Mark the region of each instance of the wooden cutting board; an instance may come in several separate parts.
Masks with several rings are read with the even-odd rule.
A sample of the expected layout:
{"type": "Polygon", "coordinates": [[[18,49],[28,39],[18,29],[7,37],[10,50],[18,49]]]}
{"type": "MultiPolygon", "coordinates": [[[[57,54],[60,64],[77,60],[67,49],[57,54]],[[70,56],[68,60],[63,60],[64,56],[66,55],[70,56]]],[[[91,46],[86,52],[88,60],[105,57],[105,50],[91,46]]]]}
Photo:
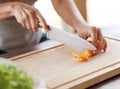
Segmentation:
{"type": "Polygon", "coordinates": [[[21,65],[27,69],[36,73],[43,79],[46,81],[48,87],[49,87],[52,89],[83,89],[97,83],[109,78],[120,73],[120,42],[108,39],[107,38],[108,46],[107,50],[105,53],[101,53],[91,58],[90,59],[89,61],[85,62],[76,62],[71,58],[71,54],[75,51],[78,50],[65,45],[58,46],[44,51],[39,51],[41,50],[36,51],[26,55],[25,54],[18,57],[12,58],[15,62],[21,65]]]}

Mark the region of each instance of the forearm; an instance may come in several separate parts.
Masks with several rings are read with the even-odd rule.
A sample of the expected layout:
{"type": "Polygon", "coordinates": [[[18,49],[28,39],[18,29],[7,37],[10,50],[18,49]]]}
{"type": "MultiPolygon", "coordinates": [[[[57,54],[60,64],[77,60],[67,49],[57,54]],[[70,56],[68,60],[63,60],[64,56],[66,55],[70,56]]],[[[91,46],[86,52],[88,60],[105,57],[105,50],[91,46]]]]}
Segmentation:
{"type": "Polygon", "coordinates": [[[80,24],[81,23],[82,24],[86,24],[85,20],[83,18],[79,12],[76,6],[77,5],[75,5],[73,0],[52,0],[53,5],[55,9],[62,19],[66,21],[67,23],[73,27],[77,27],[75,26],[79,23],[80,24]]]}
{"type": "Polygon", "coordinates": [[[88,24],[87,24],[79,12],[74,3],[73,0],[52,0],[53,5],[59,15],[70,25],[75,28],[79,36],[82,37],[82,38],[88,40],[86,39],[91,38],[92,42],[93,45],[96,46],[96,42],[99,41],[100,41],[100,45],[95,52],[95,54],[99,53],[102,50],[106,51],[107,44],[104,38],[103,37],[101,31],[100,33],[100,28],[95,27],[88,24]]]}
{"type": "Polygon", "coordinates": [[[11,8],[11,4],[9,3],[3,3],[5,4],[0,4],[0,19],[4,19],[12,16],[11,8]]]}

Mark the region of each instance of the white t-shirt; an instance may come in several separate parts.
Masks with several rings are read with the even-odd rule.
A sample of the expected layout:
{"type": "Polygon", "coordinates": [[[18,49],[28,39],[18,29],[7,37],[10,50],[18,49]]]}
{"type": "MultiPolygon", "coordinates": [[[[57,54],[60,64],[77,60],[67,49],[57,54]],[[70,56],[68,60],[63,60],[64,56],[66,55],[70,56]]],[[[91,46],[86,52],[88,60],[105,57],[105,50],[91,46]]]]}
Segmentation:
{"type": "MultiPolygon", "coordinates": [[[[23,47],[34,44],[39,43],[39,42],[41,38],[41,33],[40,29],[37,33],[35,33],[31,30],[28,30],[22,27],[22,25],[17,22],[15,18],[16,17],[10,17],[10,18],[2,20],[0,20],[0,49],[5,49],[3,50],[11,49],[15,49],[19,47],[21,47],[25,46],[23,47]]],[[[23,0],[26,2],[28,1],[31,6],[36,0],[23,0]]],[[[4,3],[2,1],[4,0],[0,0],[0,3],[4,3]]]]}

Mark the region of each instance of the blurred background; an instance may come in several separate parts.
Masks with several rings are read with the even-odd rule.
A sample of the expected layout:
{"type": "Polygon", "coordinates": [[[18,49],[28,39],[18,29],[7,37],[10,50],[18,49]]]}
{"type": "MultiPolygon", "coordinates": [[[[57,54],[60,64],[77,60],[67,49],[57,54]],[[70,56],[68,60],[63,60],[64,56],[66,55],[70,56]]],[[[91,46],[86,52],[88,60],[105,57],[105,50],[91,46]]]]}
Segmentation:
{"type": "MultiPolygon", "coordinates": [[[[120,38],[120,25],[119,27],[120,21],[120,4],[119,0],[74,0],[79,10],[84,18],[89,24],[97,26],[102,28],[102,32],[109,35],[115,36],[120,38]]],[[[35,3],[35,7],[39,9],[42,14],[46,19],[49,25],[52,25],[67,31],[75,33],[73,32],[75,32],[73,28],[72,28],[63,21],[57,14],[53,8],[51,1],[52,0],[39,0],[35,3]]]]}
{"type": "MultiPolygon", "coordinates": [[[[119,0],[74,0],[76,3],[83,16],[90,24],[100,26],[104,26],[115,25],[120,23],[120,4],[119,0]]],[[[35,7],[36,7],[40,10],[43,15],[47,20],[49,23],[50,21],[50,20],[55,20],[56,23],[57,20],[59,23],[61,22],[59,17],[54,10],[51,4],[51,0],[38,0],[35,5],[35,7]]],[[[52,21],[53,23],[54,21],[52,21]]]]}
{"type": "Polygon", "coordinates": [[[120,8],[120,4],[119,0],[87,0],[87,15],[88,13],[87,18],[89,23],[94,25],[103,26],[108,26],[119,25],[120,23],[120,10],[119,12],[120,8]]]}

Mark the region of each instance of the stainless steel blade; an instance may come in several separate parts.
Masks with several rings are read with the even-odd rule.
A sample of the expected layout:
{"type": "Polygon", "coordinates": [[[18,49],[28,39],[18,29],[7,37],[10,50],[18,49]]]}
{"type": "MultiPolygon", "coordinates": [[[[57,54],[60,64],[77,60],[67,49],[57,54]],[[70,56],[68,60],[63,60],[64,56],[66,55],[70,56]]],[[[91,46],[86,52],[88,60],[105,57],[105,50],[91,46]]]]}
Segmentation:
{"type": "Polygon", "coordinates": [[[74,47],[78,49],[94,50],[96,50],[96,47],[92,45],[92,44],[85,40],[81,38],[74,34],[61,30],[55,27],[50,26],[50,31],[48,31],[47,36],[47,38],[58,41],[59,42],[63,43],[70,46],[74,47]]]}

